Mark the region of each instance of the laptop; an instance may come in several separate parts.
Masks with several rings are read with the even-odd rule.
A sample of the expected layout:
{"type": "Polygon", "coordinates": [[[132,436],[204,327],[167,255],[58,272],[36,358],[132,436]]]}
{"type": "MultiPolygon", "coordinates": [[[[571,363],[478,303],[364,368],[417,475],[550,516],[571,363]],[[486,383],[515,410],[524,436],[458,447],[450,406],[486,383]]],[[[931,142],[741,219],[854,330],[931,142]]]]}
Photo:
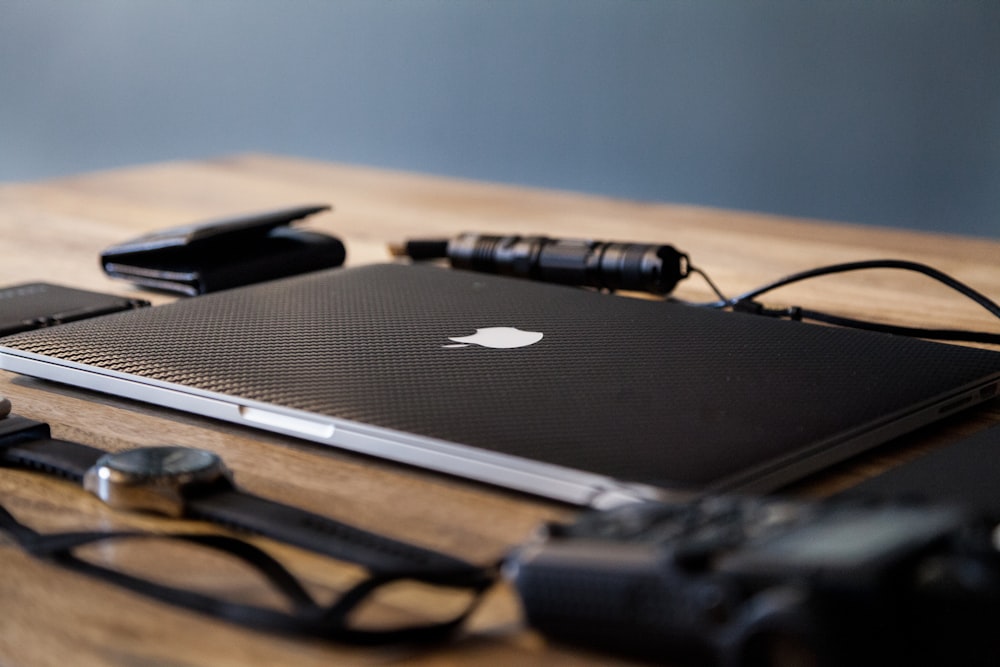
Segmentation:
{"type": "Polygon", "coordinates": [[[956,411],[993,398],[1000,383],[1000,353],[964,347],[614,295],[549,284],[422,265],[377,265],[322,271],[0,338],[0,367],[10,371],[280,433],[583,506],[604,507],[643,498],[677,498],[704,491],[770,491],[956,411]]]}

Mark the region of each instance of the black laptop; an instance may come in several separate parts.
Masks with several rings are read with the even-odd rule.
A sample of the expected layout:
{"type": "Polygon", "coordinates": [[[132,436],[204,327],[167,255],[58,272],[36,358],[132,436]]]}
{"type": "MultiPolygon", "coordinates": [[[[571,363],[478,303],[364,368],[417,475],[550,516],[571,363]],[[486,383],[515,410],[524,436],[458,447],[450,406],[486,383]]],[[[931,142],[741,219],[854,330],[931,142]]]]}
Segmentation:
{"type": "Polygon", "coordinates": [[[769,491],[902,434],[993,397],[1000,382],[1000,353],[873,333],[785,321],[428,266],[378,265],[324,271],[0,338],[0,368],[234,422],[581,505],[601,507],[631,500],[710,490],[769,491]]]}

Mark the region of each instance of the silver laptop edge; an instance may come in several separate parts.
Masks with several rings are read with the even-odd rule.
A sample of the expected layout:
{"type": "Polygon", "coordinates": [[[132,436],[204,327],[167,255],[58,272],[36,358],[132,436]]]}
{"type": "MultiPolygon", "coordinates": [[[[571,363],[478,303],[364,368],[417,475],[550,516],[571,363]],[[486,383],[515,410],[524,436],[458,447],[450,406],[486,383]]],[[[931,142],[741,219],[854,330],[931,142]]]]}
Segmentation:
{"type": "Polygon", "coordinates": [[[652,486],[622,482],[609,477],[395,430],[341,419],[320,420],[316,415],[296,410],[233,397],[198,389],[67,362],[54,363],[50,358],[0,346],[0,369],[239,424],[475,480],[581,506],[605,508],[646,499],[683,499],[691,495],[680,492],[674,493],[652,486]]]}
{"type": "MultiPolygon", "coordinates": [[[[51,358],[0,346],[0,369],[209,417],[454,475],[581,506],[605,508],[646,499],[679,500],[690,498],[693,492],[627,482],[592,473],[382,427],[335,418],[321,419],[310,413],[107,370],[65,361],[53,362],[51,358]]],[[[868,424],[747,470],[714,485],[707,490],[770,491],[934,421],[948,414],[989,400],[998,393],[1000,373],[883,418],[879,424],[868,424]]]]}

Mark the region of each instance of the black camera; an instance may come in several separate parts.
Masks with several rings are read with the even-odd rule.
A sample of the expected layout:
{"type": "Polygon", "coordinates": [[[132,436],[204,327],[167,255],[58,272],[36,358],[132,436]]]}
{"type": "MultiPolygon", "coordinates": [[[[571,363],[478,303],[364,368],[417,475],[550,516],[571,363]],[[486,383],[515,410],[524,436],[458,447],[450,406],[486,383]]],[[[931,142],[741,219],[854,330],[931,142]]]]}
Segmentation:
{"type": "Polygon", "coordinates": [[[641,503],[584,514],[573,524],[552,524],[511,558],[505,571],[518,589],[529,625],[554,639],[632,653],[667,664],[738,666],[1000,665],[1000,558],[994,523],[950,506],[878,502],[817,501],[721,496],[681,504],[641,503]]]}

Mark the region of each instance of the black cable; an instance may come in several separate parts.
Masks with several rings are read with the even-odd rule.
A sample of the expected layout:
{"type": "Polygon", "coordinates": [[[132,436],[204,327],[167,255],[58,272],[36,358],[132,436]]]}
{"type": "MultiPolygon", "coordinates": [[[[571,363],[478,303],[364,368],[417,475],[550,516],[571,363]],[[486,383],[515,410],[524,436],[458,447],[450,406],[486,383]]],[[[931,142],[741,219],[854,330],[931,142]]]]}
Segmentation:
{"type": "Polygon", "coordinates": [[[860,270],[877,269],[897,269],[913,271],[932,278],[967,297],[1000,319],[1000,306],[981,293],[945,273],[921,263],[904,260],[881,259],[831,265],[796,273],[754,289],[732,298],[727,298],[703,271],[690,267],[690,273],[699,273],[718,297],[718,301],[691,305],[720,309],[730,308],[736,311],[800,320],[811,320],[842,326],[898,335],[935,339],[983,343],[1000,345],[1000,334],[950,329],[933,329],[885,324],[830,314],[795,306],[777,309],[767,308],[756,301],[757,297],[781,287],[815,277],[860,270]]]}
{"type": "Polygon", "coordinates": [[[0,504],[0,533],[6,533],[25,551],[35,557],[165,603],[250,627],[360,645],[428,642],[446,640],[463,624],[496,579],[496,568],[444,568],[372,573],[328,606],[319,604],[292,573],[265,551],[239,538],[215,534],[153,533],[138,531],[80,531],[42,534],[20,523],[0,504]],[[151,539],[176,540],[226,554],[255,569],[272,589],[284,598],[291,611],[285,611],[236,602],[161,583],[87,561],[76,555],[75,549],[109,540],[147,540],[151,539]],[[378,589],[397,581],[411,581],[442,588],[466,591],[472,598],[463,610],[442,621],[419,621],[414,624],[390,628],[361,628],[352,623],[352,612],[378,589]]]}
{"type": "Polygon", "coordinates": [[[934,279],[959,292],[979,304],[996,317],[1000,318],[1000,307],[989,298],[954,278],[932,267],[916,262],[902,260],[882,259],[839,264],[816,268],[790,275],[727,300],[725,304],[719,307],[731,306],[741,301],[750,300],[778,288],[807,279],[831,274],[879,268],[908,270],[918,272],[934,279]]]}
{"type": "MultiPolygon", "coordinates": [[[[689,265],[688,274],[698,274],[708,285],[721,302],[726,302],[728,300],[707,273],[703,271],[699,268],[693,265],[689,265]]],[[[694,304],[697,305],[705,305],[710,306],[713,304],[694,304]]]]}
{"type": "Polygon", "coordinates": [[[798,321],[815,321],[845,327],[905,336],[937,340],[945,340],[982,343],[1000,345],[1000,334],[952,329],[935,329],[886,324],[824,313],[795,306],[781,309],[768,309],[755,302],[747,302],[734,309],[741,312],[748,312],[776,317],[784,317],[798,321]]]}

